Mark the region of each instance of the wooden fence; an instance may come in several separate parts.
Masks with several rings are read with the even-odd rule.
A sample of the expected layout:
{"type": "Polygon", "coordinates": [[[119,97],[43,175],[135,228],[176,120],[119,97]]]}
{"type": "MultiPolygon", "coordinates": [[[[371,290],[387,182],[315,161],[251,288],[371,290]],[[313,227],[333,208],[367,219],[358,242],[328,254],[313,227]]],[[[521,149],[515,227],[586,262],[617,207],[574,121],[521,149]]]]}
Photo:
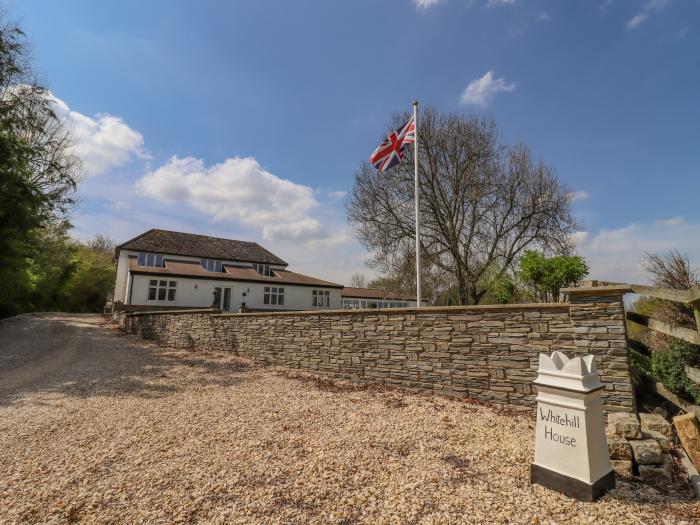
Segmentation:
{"type": "MultiPolygon", "coordinates": [[[[635,293],[643,296],[670,301],[689,306],[693,310],[696,323],[695,329],[673,325],[663,321],[632,311],[626,311],[627,320],[659,333],[685,341],[695,345],[700,345],[700,284],[686,290],[669,289],[645,285],[631,284],[626,284],[631,293],[635,293]]],[[[695,413],[700,419],[700,407],[686,402],[671,392],[653,378],[646,376],[647,380],[656,391],[660,395],[686,411],[695,413]]],[[[685,367],[686,375],[693,381],[700,384],[700,369],[687,366],[685,367]]],[[[601,281],[588,281],[582,284],[590,286],[599,286],[621,284],[601,281]]],[[[642,342],[630,338],[629,343],[632,349],[644,351],[642,342]]],[[[636,374],[643,374],[643,372],[635,369],[636,374]]]]}

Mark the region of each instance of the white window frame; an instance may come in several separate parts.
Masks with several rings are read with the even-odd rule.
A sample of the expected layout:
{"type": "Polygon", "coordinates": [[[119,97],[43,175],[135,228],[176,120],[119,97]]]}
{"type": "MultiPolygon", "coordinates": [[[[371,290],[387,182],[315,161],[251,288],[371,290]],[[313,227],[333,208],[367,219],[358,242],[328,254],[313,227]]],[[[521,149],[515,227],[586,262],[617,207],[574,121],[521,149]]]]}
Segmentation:
{"type": "Polygon", "coordinates": [[[161,268],[164,267],[164,258],[162,254],[153,253],[147,252],[139,252],[137,260],[138,260],[138,265],[144,267],[157,267],[161,268]]]}
{"type": "Polygon", "coordinates": [[[201,259],[201,265],[204,270],[208,272],[216,272],[220,273],[223,272],[223,262],[219,260],[213,259],[201,259]]]}
{"type": "Polygon", "coordinates": [[[154,302],[175,302],[177,299],[177,281],[166,279],[149,279],[149,283],[147,289],[147,301],[154,302]],[[153,292],[153,298],[151,298],[151,292],[153,292]]]}
{"type": "Polygon", "coordinates": [[[330,307],[330,290],[323,290],[313,289],[312,292],[312,307],[319,308],[326,308],[330,307]]]}
{"type": "Polygon", "coordinates": [[[267,264],[257,263],[253,263],[253,268],[261,275],[269,277],[275,277],[275,275],[273,269],[267,264]]]}
{"type": "Polygon", "coordinates": [[[263,304],[267,306],[285,306],[285,291],[284,287],[270,286],[265,286],[263,292],[263,304]]]}

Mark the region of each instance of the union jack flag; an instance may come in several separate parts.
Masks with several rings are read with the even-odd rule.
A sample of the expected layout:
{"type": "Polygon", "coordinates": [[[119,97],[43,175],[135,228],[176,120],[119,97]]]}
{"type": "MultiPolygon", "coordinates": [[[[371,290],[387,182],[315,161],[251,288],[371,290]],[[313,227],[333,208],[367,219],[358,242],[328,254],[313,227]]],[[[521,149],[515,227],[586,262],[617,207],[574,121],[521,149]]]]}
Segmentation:
{"type": "Polygon", "coordinates": [[[393,132],[378,146],[369,159],[376,169],[381,172],[398,164],[403,157],[405,145],[415,143],[416,132],[414,118],[412,116],[406,123],[397,130],[393,132]]]}

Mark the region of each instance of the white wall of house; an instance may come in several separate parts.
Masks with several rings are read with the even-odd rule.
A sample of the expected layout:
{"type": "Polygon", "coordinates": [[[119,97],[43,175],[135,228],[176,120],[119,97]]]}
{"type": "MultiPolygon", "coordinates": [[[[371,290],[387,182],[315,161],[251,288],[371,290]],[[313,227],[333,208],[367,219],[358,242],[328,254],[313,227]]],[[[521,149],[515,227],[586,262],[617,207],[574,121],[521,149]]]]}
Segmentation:
{"type": "Polygon", "coordinates": [[[117,262],[116,280],[113,301],[126,302],[127,286],[128,282],[128,256],[137,254],[138,253],[126,250],[120,250],[117,262]]]}
{"type": "MultiPolygon", "coordinates": [[[[128,286],[128,262],[129,256],[138,256],[139,252],[130,250],[120,250],[119,257],[117,263],[117,268],[114,297],[114,301],[127,302],[128,286]]],[[[200,262],[204,258],[189,256],[179,256],[163,254],[164,259],[180,261],[200,262]]],[[[232,260],[221,260],[225,264],[230,264],[252,266],[252,263],[232,260]]],[[[284,269],[284,265],[279,265],[269,264],[270,268],[275,269],[284,269]]],[[[142,304],[140,303],[132,303],[133,304],[142,304]]]]}
{"type": "Polygon", "coordinates": [[[130,283],[131,293],[128,304],[139,305],[154,305],[185,308],[190,307],[207,307],[212,305],[213,293],[216,287],[231,289],[230,311],[237,311],[243,301],[243,293],[246,293],[245,302],[247,307],[253,309],[280,310],[314,310],[341,309],[341,288],[316,287],[295,285],[193,278],[174,276],[131,274],[133,283],[130,283]],[[167,300],[148,300],[148,293],[152,281],[169,283],[175,282],[175,301],[167,300]],[[284,289],[284,305],[264,304],[265,287],[284,289]],[[313,290],[329,292],[329,306],[317,307],[312,306],[313,290]]]}

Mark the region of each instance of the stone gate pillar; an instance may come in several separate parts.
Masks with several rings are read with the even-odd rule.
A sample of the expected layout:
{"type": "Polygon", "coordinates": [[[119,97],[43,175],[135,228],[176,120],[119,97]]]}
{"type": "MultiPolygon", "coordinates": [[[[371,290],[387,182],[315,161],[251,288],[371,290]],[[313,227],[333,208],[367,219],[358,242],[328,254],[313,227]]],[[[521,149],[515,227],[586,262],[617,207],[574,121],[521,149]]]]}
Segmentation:
{"type": "Polygon", "coordinates": [[[579,355],[593,354],[596,358],[596,364],[605,387],[602,395],[604,412],[636,412],[636,407],[630,367],[623,296],[632,291],[626,284],[613,286],[590,286],[562,289],[561,292],[568,295],[570,306],[570,316],[574,329],[574,354],[579,355]]]}

